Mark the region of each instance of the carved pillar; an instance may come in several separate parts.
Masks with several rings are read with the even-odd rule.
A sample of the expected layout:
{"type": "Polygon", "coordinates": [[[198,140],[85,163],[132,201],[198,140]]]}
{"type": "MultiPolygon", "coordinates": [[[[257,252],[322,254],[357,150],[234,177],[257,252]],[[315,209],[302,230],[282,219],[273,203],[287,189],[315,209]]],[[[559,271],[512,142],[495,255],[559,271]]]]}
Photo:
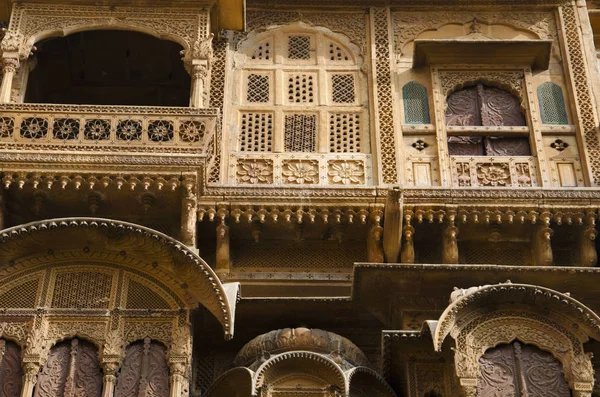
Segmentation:
{"type": "Polygon", "coordinates": [[[382,245],[382,241],[383,229],[380,224],[382,212],[378,210],[376,210],[371,213],[371,226],[367,239],[367,251],[368,261],[372,263],[384,263],[384,254],[382,245]]]}
{"type": "Polygon", "coordinates": [[[170,397],[182,397],[184,389],[185,384],[186,366],[183,362],[172,362],[169,364],[170,370],[170,397]]]}
{"type": "Polygon", "coordinates": [[[217,226],[216,231],[217,235],[216,260],[216,270],[222,272],[228,273],[230,268],[230,239],[229,228],[225,222],[226,212],[223,210],[219,210],[219,215],[221,219],[221,223],[217,226]]]}
{"type": "Polygon", "coordinates": [[[551,244],[551,237],[553,233],[552,229],[550,227],[550,214],[546,213],[540,214],[540,225],[535,226],[532,241],[533,255],[536,266],[551,266],[553,262],[553,254],[551,244]]]}
{"type": "Polygon", "coordinates": [[[19,66],[19,62],[18,58],[11,58],[3,57],[2,60],[2,72],[3,74],[2,83],[0,87],[0,103],[10,103],[12,90],[12,84],[14,77],[16,71],[19,66]]]}
{"type": "Polygon", "coordinates": [[[116,374],[120,366],[118,362],[108,362],[103,364],[103,388],[102,397],[114,397],[114,391],[116,383],[116,374]]]}
{"type": "Polygon", "coordinates": [[[197,204],[196,197],[192,195],[193,196],[184,197],[182,200],[181,225],[181,242],[190,247],[196,247],[196,232],[197,210],[197,204]]]}
{"type": "Polygon", "coordinates": [[[459,231],[455,224],[455,217],[456,213],[454,211],[450,211],[447,217],[448,221],[446,226],[443,232],[442,241],[443,241],[442,248],[443,249],[442,256],[442,262],[445,264],[457,264],[459,260],[458,244],[457,240],[457,236],[459,231]]]}
{"type": "Polygon", "coordinates": [[[23,379],[23,383],[20,397],[32,397],[33,395],[34,387],[37,381],[38,374],[40,369],[39,363],[28,362],[23,365],[23,370],[24,374],[23,379]]]}
{"type": "Polygon", "coordinates": [[[579,235],[578,246],[578,266],[587,266],[591,267],[597,265],[598,259],[595,244],[595,240],[598,233],[595,227],[596,215],[594,212],[589,212],[586,216],[585,224],[579,235]]]}
{"type": "Polygon", "coordinates": [[[399,188],[393,188],[388,191],[388,195],[385,210],[383,244],[383,248],[385,255],[386,263],[397,263],[400,254],[402,234],[403,198],[399,188]]]}
{"type": "Polygon", "coordinates": [[[190,107],[199,108],[204,107],[205,87],[205,82],[208,76],[208,65],[206,60],[195,60],[192,62],[196,62],[192,65],[191,72],[191,78],[190,107]]]}

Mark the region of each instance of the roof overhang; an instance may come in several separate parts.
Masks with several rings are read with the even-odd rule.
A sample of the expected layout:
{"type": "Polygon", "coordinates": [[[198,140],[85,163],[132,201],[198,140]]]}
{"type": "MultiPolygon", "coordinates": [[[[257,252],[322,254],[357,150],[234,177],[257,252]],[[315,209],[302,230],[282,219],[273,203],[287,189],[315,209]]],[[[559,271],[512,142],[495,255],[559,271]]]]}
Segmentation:
{"type": "Polygon", "coordinates": [[[553,41],[549,40],[477,40],[455,39],[418,39],[414,41],[413,66],[415,68],[436,64],[482,64],[527,65],[539,70],[546,70],[549,66],[553,41]]]}

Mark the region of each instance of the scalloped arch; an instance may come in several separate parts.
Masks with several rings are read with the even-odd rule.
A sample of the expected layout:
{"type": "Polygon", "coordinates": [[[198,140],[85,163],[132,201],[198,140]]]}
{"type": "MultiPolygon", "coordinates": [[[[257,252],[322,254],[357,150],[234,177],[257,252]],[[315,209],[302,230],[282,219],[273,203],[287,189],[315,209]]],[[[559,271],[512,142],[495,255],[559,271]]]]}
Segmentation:
{"type": "Polygon", "coordinates": [[[176,285],[185,292],[192,307],[202,305],[216,317],[223,327],[226,338],[233,337],[234,307],[230,299],[236,300],[234,296],[228,298],[228,292],[234,292],[235,288],[226,289],[209,265],[189,248],[173,238],[154,230],[141,226],[125,222],[99,218],[62,218],[34,222],[6,229],[0,232],[0,241],[4,249],[0,252],[0,274],[3,278],[29,267],[41,266],[50,261],[56,261],[56,256],[71,252],[81,256],[86,250],[90,251],[89,242],[95,242],[94,252],[98,256],[93,260],[132,268],[152,275],[160,281],[164,277],[166,285],[176,285]]]}
{"type": "Polygon", "coordinates": [[[516,311],[514,303],[520,303],[519,308],[524,312],[532,311],[536,308],[549,311],[547,317],[556,319],[567,318],[577,325],[579,329],[585,336],[600,340],[600,317],[580,302],[567,295],[547,288],[524,284],[500,284],[481,287],[473,292],[467,292],[449,305],[440,317],[433,339],[435,351],[441,351],[443,342],[450,333],[457,334],[475,318],[472,314],[482,310],[492,304],[498,310],[502,310],[502,304],[510,303],[511,310],[516,311]]]}
{"type": "Polygon", "coordinates": [[[277,371],[297,371],[294,373],[300,373],[315,376],[337,387],[341,390],[346,390],[346,378],[340,367],[332,360],[320,354],[304,351],[295,351],[277,355],[269,359],[258,368],[254,376],[253,387],[254,392],[264,385],[270,385],[275,379],[271,379],[277,376],[277,371]],[[301,370],[297,367],[301,365],[301,370]]]}

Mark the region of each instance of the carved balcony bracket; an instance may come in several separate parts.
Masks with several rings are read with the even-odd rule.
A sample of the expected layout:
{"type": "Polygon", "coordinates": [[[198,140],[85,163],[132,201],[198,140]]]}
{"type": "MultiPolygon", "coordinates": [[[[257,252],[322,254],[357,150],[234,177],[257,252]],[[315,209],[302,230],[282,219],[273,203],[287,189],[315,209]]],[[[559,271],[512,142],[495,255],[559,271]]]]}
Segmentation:
{"type": "Polygon", "coordinates": [[[401,248],[402,236],[403,200],[401,190],[396,188],[390,190],[387,199],[385,210],[385,219],[383,241],[383,246],[386,262],[391,263],[396,263],[399,258],[401,248]]]}

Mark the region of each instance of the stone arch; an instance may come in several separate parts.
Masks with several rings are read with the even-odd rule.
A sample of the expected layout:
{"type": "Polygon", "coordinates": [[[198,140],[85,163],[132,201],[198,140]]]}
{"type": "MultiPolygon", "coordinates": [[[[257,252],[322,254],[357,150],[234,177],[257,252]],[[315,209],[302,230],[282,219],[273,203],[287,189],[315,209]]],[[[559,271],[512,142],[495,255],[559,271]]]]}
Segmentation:
{"type": "Polygon", "coordinates": [[[191,309],[201,305],[215,315],[223,327],[227,339],[233,336],[233,310],[224,287],[212,269],[198,256],[182,243],[157,231],[130,223],[96,218],[65,218],[39,221],[6,229],[0,233],[0,239],[4,248],[0,256],[0,268],[3,281],[7,282],[23,270],[31,270],[48,264],[91,263],[121,266],[141,275],[147,275],[159,281],[179,299],[181,308],[191,309]]]}
{"type": "Polygon", "coordinates": [[[433,336],[435,350],[440,352],[446,336],[451,335],[455,342],[455,368],[466,395],[475,395],[476,391],[479,374],[479,359],[488,349],[517,340],[535,346],[552,354],[563,366],[565,378],[576,394],[593,386],[593,372],[589,355],[584,352],[583,344],[591,338],[600,339],[600,318],[587,307],[569,296],[546,288],[529,285],[508,283],[454,291],[450,305],[441,316],[433,336]]]}
{"type": "Polygon", "coordinates": [[[252,397],[253,377],[254,373],[250,370],[244,367],[239,367],[230,370],[221,375],[207,390],[204,395],[206,397],[252,397]]]}
{"type": "Polygon", "coordinates": [[[357,367],[347,372],[346,376],[348,379],[348,397],[396,397],[395,393],[384,379],[375,371],[369,368],[361,367],[357,367]]]}
{"type": "Polygon", "coordinates": [[[298,21],[280,25],[272,25],[266,28],[259,28],[249,33],[244,40],[240,41],[237,47],[238,52],[241,56],[236,56],[236,68],[240,68],[243,64],[242,57],[247,55],[257,46],[276,35],[290,33],[319,33],[323,34],[325,38],[339,45],[351,58],[349,62],[353,64],[362,65],[363,61],[359,45],[351,41],[349,37],[342,33],[335,32],[328,28],[323,26],[314,25],[303,21],[298,21]]]}
{"type": "Polygon", "coordinates": [[[333,387],[341,391],[346,390],[346,378],[340,367],[332,360],[320,354],[304,351],[295,351],[281,354],[270,358],[259,367],[254,377],[253,388],[255,393],[263,387],[270,387],[275,383],[289,379],[293,376],[300,376],[306,378],[310,378],[323,385],[333,387]]]}

